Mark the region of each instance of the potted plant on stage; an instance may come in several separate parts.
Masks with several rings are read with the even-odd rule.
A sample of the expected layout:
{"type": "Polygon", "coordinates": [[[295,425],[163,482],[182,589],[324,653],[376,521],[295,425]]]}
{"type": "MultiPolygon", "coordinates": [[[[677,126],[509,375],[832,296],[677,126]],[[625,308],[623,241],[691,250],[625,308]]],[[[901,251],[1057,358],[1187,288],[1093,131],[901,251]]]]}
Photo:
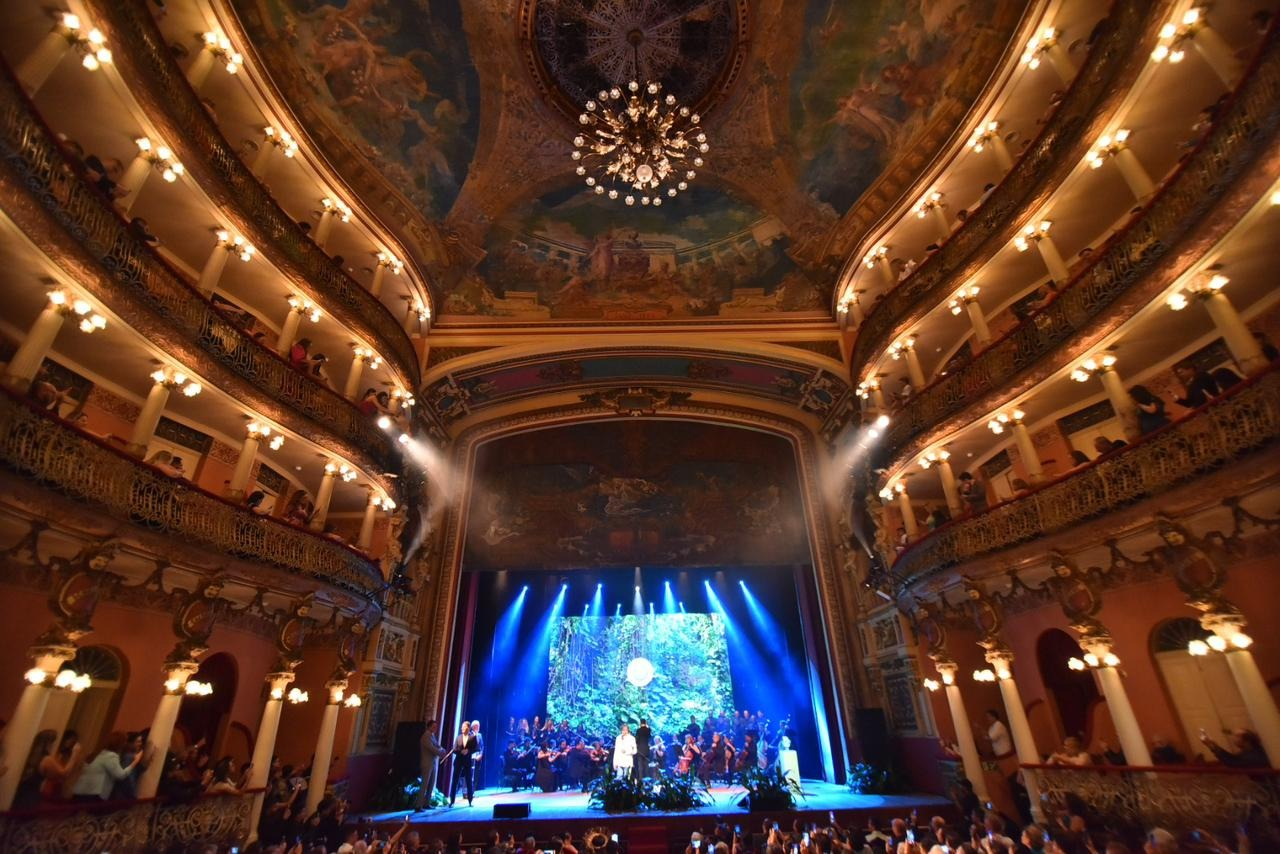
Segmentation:
{"type": "Polygon", "coordinates": [[[708,786],[693,773],[675,774],[663,770],[659,776],[658,785],[653,789],[652,802],[653,809],[668,812],[686,811],[708,804],[708,786]]]}
{"type": "Polygon", "coordinates": [[[653,794],[651,783],[647,780],[633,780],[629,775],[619,776],[610,768],[606,768],[602,775],[591,782],[589,803],[592,808],[604,809],[608,813],[638,812],[649,806],[653,794]]]}
{"type": "Polygon", "coordinates": [[[799,784],[785,775],[780,767],[775,766],[766,769],[750,768],[740,775],[738,782],[748,792],[745,799],[749,812],[761,812],[786,811],[795,808],[797,797],[803,798],[804,794],[799,784]]]}

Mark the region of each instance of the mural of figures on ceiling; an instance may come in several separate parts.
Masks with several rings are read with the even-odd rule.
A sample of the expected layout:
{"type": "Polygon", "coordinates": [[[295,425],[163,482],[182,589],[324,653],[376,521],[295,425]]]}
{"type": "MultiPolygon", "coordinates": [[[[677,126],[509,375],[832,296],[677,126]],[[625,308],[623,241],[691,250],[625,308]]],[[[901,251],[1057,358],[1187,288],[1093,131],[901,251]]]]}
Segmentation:
{"type": "Polygon", "coordinates": [[[809,0],[806,9],[805,44],[791,78],[791,108],[798,173],[806,191],[842,215],[895,159],[911,148],[912,139],[950,102],[949,89],[961,73],[976,30],[992,19],[995,0],[809,0]]]}
{"type": "Polygon", "coordinates": [[[470,504],[464,566],[468,569],[503,568],[571,568],[662,564],[671,566],[808,564],[808,542],[792,447],[785,439],[750,430],[689,422],[628,420],[609,424],[576,425],[515,435],[490,442],[479,450],[470,504]]]}
{"type": "Polygon", "coordinates": [[[479,122],[479,82],[462,31],[462,11],[458,0],[336,0],[332,4],[313,0],[236,0],[237,10],[251,22],[262,22],[266,42],[260,50],[291,53],[295,62],[273,64],[302,76],[303,80],[278,81],[287,92],[308,91],[327,128],[346,137],[346,141],[378,167],[396,188],[432,217],[442,218],[453,204],[466,176],[479,122]]]}
{"type": "Polygon", "coordinates": [[[528,319],[659,320],[674,318],[722,317],[826,310],[831,277],[801,270],[788,254],[788,236],[780,221],[718,189],[696,186],[660,207],[629,207],[586,191],[576,185],[545,195],[508,213],[490,229],[483,260],[446,296],[444,315],[489,315],[528,319]]]}

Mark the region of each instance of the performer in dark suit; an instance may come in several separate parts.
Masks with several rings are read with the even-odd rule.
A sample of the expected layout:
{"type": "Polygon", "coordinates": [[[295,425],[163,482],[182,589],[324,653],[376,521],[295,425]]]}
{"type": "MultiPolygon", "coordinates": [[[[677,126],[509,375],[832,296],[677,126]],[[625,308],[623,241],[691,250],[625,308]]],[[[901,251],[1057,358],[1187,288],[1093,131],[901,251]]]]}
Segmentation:
{"type": "Polygon", "coordinates": [[[414,801],[414,809],[419,810],[428,807],[436,789],[439,759],[447,752],[439,743],[436,733],[438,726],[437,720],[427,721],[426,729],[420,741],[420,763],[421,787],[414,801]]]}
{"type": "Polygon", "coordinates": [[[454,757],[454,765],[450,796],[450,806],[454,806],[460,784],[465,782],[466,796],[469,807],[474,799],[473,757],[478,751],[478,743],[472,732],[472,723],[463,721],[461,733],[455,738],[453,749],[454,757]]]}
{"type": "Polygon", "coordinates": [[[649,773],[651,738],[651,731],[646,719],[642,717],[638,727],[635,732],[636,750],[634,774],[637,780],[646,778],[649,773]]]}

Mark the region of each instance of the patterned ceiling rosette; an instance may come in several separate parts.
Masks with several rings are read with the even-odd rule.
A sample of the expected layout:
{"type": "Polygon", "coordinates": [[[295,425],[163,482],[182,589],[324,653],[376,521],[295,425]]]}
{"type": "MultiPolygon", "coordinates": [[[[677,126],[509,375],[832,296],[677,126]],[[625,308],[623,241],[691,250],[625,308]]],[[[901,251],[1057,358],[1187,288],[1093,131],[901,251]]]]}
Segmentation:
{"type": "Polygon", "coordinates": [[[682,104],[704,112],[729,90],[744,62],[747,46],[747,0],[521,0],[519,16],[525,59],[541,92],[575,124],[583,104],[603,90],[633,80],[658,82],[682,104]]]}

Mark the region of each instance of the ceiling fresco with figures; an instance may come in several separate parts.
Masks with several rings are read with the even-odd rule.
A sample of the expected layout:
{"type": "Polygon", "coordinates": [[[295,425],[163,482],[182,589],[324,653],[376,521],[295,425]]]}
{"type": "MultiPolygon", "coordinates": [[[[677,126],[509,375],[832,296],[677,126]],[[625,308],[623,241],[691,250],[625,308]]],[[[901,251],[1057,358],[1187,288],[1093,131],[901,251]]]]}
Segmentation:
{"type": "Polygon", "coordinates": [[[433,282],[441,323],[617,321],[827,317],[836,273],[862,233],[895,203],[956,128],[1010,43],[1022,5],[986,0],[273,0],[230,0],[258,55],[316,143],[353,189],[399,234],[433,282]],[[691,189],[659,210],[628,207],[584,189],[571,157],[575,110],[598,89],[633,77],[652,78],[703,114],[711,149],[691,189]]]}
{"type": "Polygon", "coordinates": [[[524,433],[487,442],[478,451],[469,506],[464,566],[469,569],[572,569],[653,564],[668,566],[807,564],[810,559],[794,451],[786,439],[752,430],[687,422],[628,420],[603,424],[576,425],[524,433]]]}

